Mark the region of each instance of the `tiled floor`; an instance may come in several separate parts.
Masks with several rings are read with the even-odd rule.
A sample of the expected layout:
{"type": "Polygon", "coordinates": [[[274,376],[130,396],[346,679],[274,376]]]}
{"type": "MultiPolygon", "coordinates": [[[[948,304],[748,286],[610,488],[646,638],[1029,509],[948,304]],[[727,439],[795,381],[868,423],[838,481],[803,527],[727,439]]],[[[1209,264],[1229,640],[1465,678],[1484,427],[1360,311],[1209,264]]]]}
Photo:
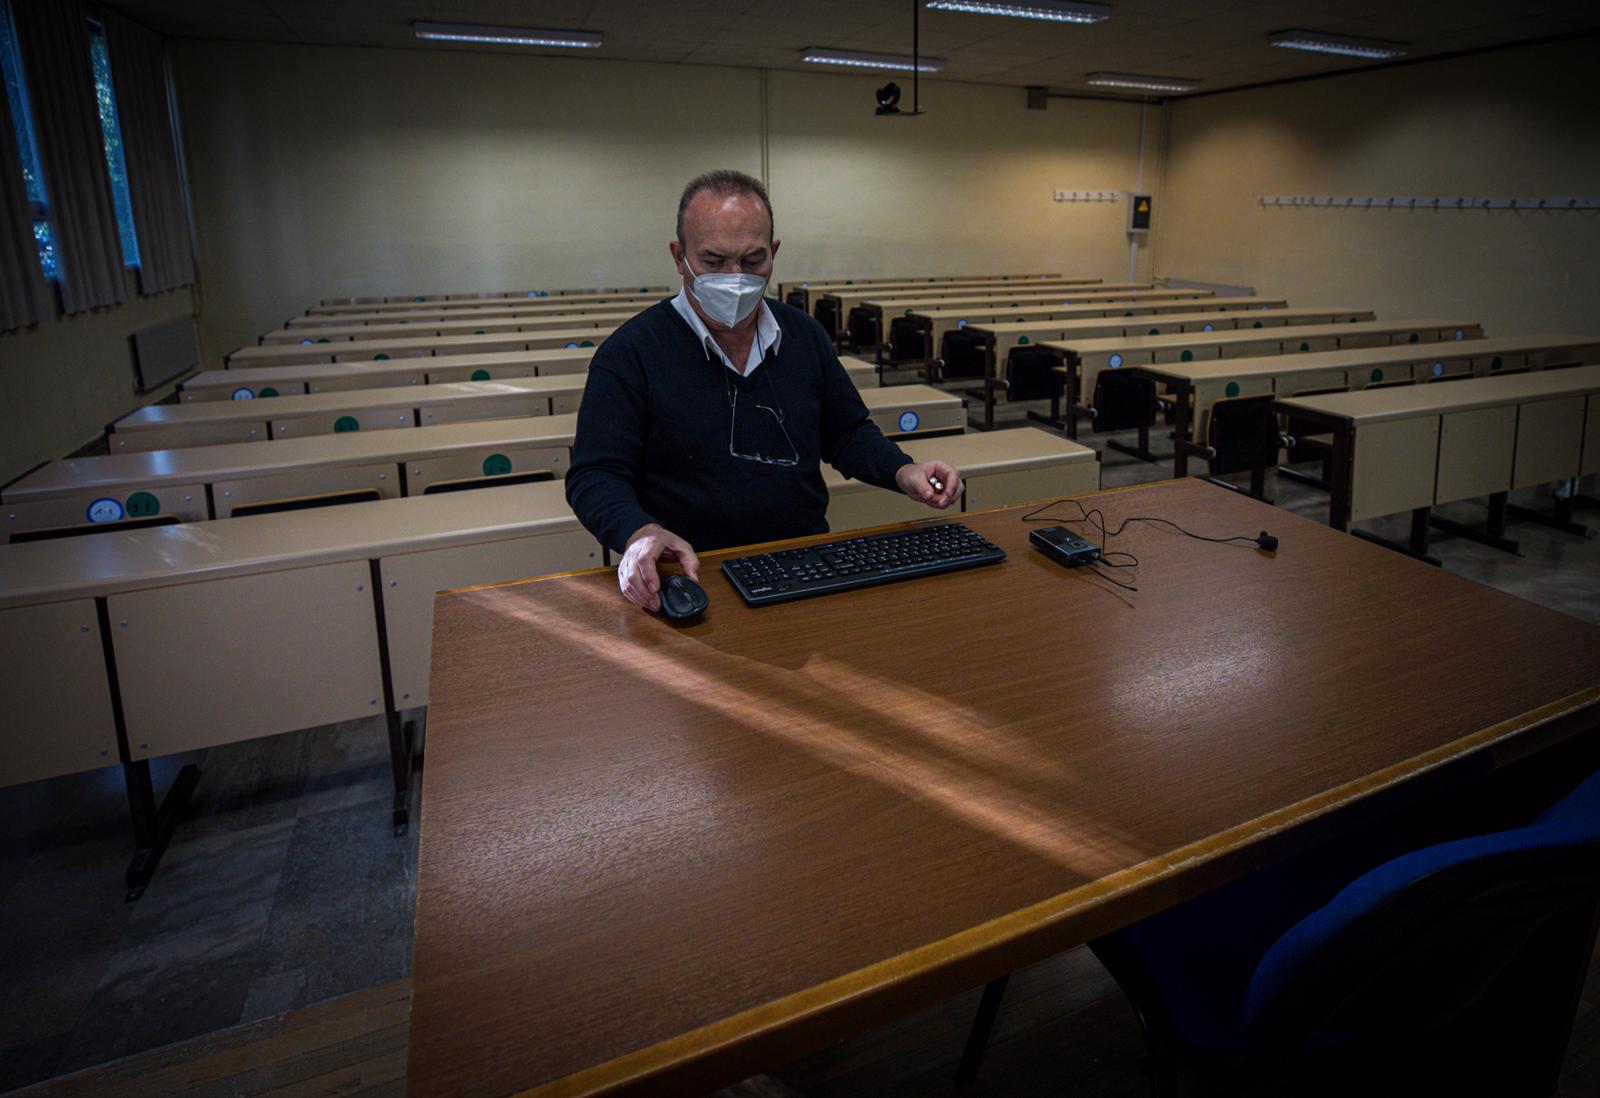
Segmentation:
{"type": "Polygon", "coordinates": [[[123,903],[122,874],[132,850],[120,771],[114,768],[0,791],[0,941],[0,978],[9,1006],[0,1016],[0,1090],[13,1087],[395,979],[409,973],[417,830],[397,839],[390,824],[392,782],[384,725],[374,718],[211,749],[185,759],[165,760],[157,774],[158,792],[183,760],[197,762],[203,772],[188,818],[181,824],[149,890],[138,903],[123,903]]]}
{"type": "MultiPolygon", "coordinates": [[[[418,826],[400,840],[389,830],[390,767],[382,722],[367,720],[211,749],[195,758],[204,772],[192,807],[144,900],[124,904],[119,881],[131,850],[120,770],[114,769],[0,790],[0,983],[6,990],[7,1009],[0,1012],[0,1090],[404,977],[409,973],[418,826]]],[[[1448,569],[1595,623],[1600,621],[1600,538],[1585,539],[1520,522],[1510,532],[1523,550],[1515,557],[1457,538],[1438,537],[1432,549],[1448,569]]],[[[1102,479],[1107,488],[1166,478],[1171,469],[1108,451],[1102,479]]],[[[1268,489],[1282,508],[1319,519],[1325,516],[1326,496],[1287,479],[1271,478],[1268,489]]],[[[1401,539],[1409,528],[1404,517],[1371,524],[1376,531],[1401,539]]],[[[1443,510],[1464,521],[1481,521],[1482,505],[1464,503],[1443,510]]],[[[158,767],[158,788],[186,760],[174,758],[158,767]]],[[[1021,422],[1017,409],[1002,410],[1002,427],[1021,422]]],[[[1600,526],[1600,511],[1586,510],[1578,516],[1600,526]]]]}

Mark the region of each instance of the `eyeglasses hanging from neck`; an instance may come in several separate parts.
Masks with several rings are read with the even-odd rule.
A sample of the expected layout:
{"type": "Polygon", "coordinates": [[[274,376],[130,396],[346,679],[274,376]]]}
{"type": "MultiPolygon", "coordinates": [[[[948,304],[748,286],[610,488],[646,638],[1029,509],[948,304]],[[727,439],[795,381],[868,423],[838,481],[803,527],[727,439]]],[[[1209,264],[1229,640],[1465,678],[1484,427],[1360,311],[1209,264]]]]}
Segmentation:
{"type": "Polygon", "coordinates": [[[761,379],[757,380],[750,393],[742,393],[731,377],[726,378],[730,409],[729,453],[733,458],[782,467],[794,467],[799,465],[799,453],[785,427],[785,416],[768,369],[760,371],[770,395],[770,400],[764,400],[752,391],[761,385],[761,379]]]}

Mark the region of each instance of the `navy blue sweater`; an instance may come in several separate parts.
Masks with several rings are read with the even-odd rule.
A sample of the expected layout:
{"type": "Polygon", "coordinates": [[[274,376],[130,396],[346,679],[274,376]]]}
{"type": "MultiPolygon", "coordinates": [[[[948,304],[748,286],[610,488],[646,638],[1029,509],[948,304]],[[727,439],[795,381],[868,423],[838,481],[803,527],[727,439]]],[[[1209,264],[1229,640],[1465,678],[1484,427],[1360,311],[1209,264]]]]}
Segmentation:
{"type": "Polygon", "coordinates": [[[698,343],[694,332],[666,299],[631,319],[605,340],[592,359],[579,414],[565,496],[583,525],[610,549],[620,551],[637,528],[655,521],[701,551],[826,532],[827,493],[819,467],[824,459],[848,477],[893,490],[895,472],[911,459],[877,429],[821,326],[797,308],[767,301],[783,333],[778,345],[749,377],[740,377],[698,343]],[[792,467],[741,459],[730,454],[731,389],[737,389],[738,433],[733,446],[740,452],[799,458],[792,467]],[[775,405],[783,411],[782,429],[756,405],[775,405]]]}

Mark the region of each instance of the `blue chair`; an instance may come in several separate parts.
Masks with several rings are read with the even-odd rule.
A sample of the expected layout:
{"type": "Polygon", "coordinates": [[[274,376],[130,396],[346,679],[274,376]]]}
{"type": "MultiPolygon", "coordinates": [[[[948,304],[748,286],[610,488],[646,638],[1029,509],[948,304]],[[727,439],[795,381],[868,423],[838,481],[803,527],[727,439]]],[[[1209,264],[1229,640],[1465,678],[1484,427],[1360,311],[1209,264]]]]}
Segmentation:
{"type": "MultiPolygon", "coordinates": [[[[1525,826],[1403,851],[1388,833],[1287,861],[1090,943],[1132,1002],[1145,1035],[1155,1094],[1342,1094],[1550,1095],[1554,1092],[1600,924],[1600,773],[1596,773],[1525,826]]],[[[975,1031],[968,1054],[983,1047],[975,1031]]]]}

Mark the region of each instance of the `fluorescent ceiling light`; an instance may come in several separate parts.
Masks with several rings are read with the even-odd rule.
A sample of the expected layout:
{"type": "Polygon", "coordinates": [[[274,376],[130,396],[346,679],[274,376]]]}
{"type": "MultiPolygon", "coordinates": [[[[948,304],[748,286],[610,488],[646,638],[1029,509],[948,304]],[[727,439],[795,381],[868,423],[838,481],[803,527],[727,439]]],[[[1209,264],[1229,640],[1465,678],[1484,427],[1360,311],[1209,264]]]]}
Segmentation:
{"type": "Polygon", "coordinates": [[[941,58],[921,57],[914,65],[913,56],[862,51],[846,51],[816,48],[808,48],[802,52],[802,61],[814,63],[871,69],[883,69],[901,71],[911,71],[915,68],[917,72],[932,73],[943,71],[945,60],[941,58]]]}
{"type": "Polygon", "coordinates": [[[1100,72],[1086,74],[1086,81],[1089,85],[1103,87],[1144,90],[1171,93],[1180,93],[1195,90],[1200,84],[1200,80],[1171,77],[1100,72]]]}
{"type": "Polygon", "coordinates": [[[508,27],[418,21],[413,24],[418,39],[524,46],[578,48],[596,48],[602,45],[603,34],[596,32],[508,27]]]}
{"type": "Polygon", "coordinates": [[[1406,55],[1408,43],[1404,43],[1331,34],[1305,30],[1287,30],[1273,33],[1268,39],[1272,46],[1375,60],[1396,58],[1406,55]]]}
{"type": "Polygon", "coordinates": [[[1111,16],[1111,5],[1103,3],[1083,2],[1076,0],[1018,0],[1012,3],[1005,0],[926,0],[927,9],[979,14],[997,15],[1076,24],[1090,24],[1102,21],[1111,16]]]}

